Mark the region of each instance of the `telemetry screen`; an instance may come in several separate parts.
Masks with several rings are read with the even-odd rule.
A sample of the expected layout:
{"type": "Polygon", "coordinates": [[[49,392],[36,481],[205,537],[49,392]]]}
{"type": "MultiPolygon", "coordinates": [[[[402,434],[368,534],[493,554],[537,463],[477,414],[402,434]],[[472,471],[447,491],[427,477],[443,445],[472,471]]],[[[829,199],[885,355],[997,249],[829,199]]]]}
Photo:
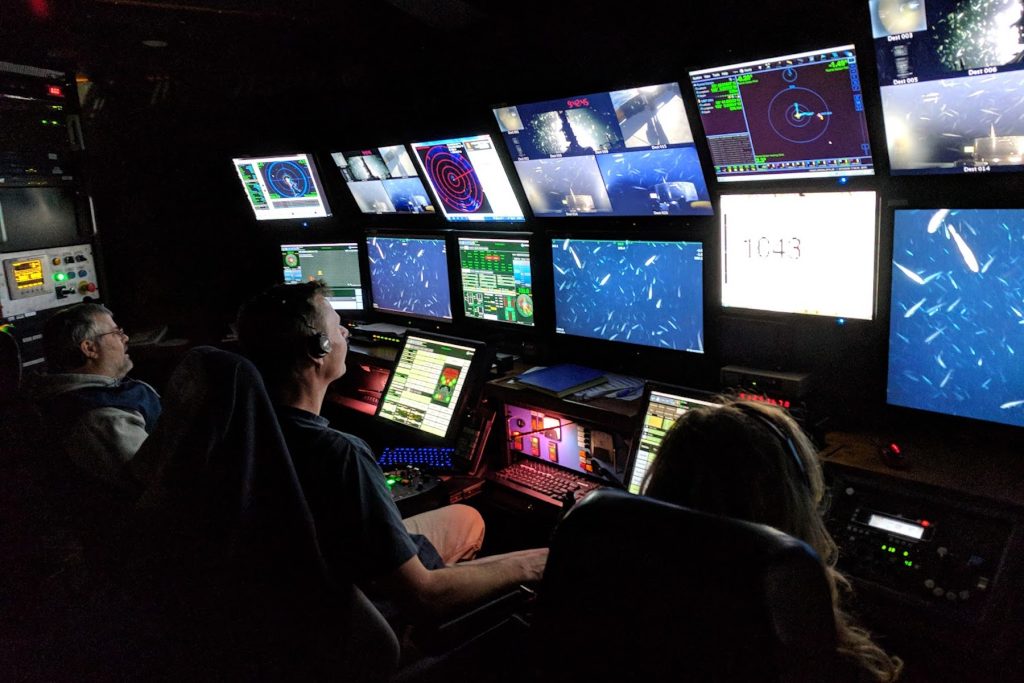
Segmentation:
{"type": "Polygon", "coordinates": [[[435,209],[411,157],[403,144],[348,152],[332,153],[332,157],[361,211],[368,214],[401,213],[434,213],[435,209]]]}
{"type": "Polygon", "coordinates": [[[323,217],[331,215],[314,162],[309,154],[295,154],[282,156],[254,158],[234,158],[233,162],[246,194],[257,220],[292,219],[323,217]]]}
{"type": "Polygon", "coordinates": [[[404,314],[437,320],[448,320],[452,318],[445,239],[430,238],[369,236],[367,240],[367,247],[373,308],[380,311],[404,314]]]}
{"type": "Polygon", "coordinates": [[[465,388],[476,351],[473,347],[419,337],[410,333],[407,337],[386,392],[380,403],[378,417],[411,427],[435,436],[444,437],[448,434],[461,395],[465,388]]]}
{"type": "Polygon", "coordinates": [[[869,0],[890,165],[894,174],[949,174],[1024,171],[1024,41],[1022,35],[1024,4],[1021,0],[919,0],[912,2],[869,0]]]}
{"type": "Polygon", "coordinates": [[[483,134],[444,140],[412,143],[415,157],[437,198],[442,212],[449,221],[525,221],[524,216],[512,188],[510,181],[490,136],[483,134]]]}
{"type": "Polygon", "coordinates": [[[503,239],[459,237],[459,250],[464,308],[467,318],[489,320],[533,326],[534,322],[532,276],[529,243],[528,239],[503,239]]]}
{"type": "Polygon", "coordinates": [[[335,310],[364,310],[363,296],[357,243],[331,243],[329,244],[303,244],[281,245],[283,268],[283,283],[288,284],[296,284],[308,281],[321,280],[325,282],[330,290],[327,300],[335,310]]]}
{"type": "Polygon", "coordinates": [[[887,401],[892,405],[1024,427],[1024,364],[1019,357],[1024,340],[1024,209],[928,209],[896,211],[894,223],[887,401]]]}
{"type": "Polygon", "coordinates": [[[871,320],[874,312],[876,198],[874,192],[829,192],[796,194],[722,195],[721,200],[722,306],[750,309],[871,320]]]}
{"type": "Polygon", "coordinates": [[[838,47],[690,72],[699,112],[719,180],[723,182],[805,177],[809,174],[827,176],[872,175],[873,167],[857,60],[853,44],[838,47]]]}
{"type": "Polygon", "coordinates": [[[716,406],[711,402],[666,391],[651,390],[647,407],[644,415],[641,432],[632,461],[631,470],[628,480],[628,491],[639,495],[641,485],[648,470],[653,463],[665,435],[675,422],[691,408],[702,406],[716,406]]]}
{"type": "Polygon", "coordinates": [[[703,353],[703,245],[699,242],[638,241],[620,240],[580,240],[567,238],[552,240],[552,251],[557,333],[677,350],[703,353]]]}
{"type": "Polygon", "coordinates": [[[537,216],[631,216],[712,214],[712,206],[677,82],[622,90],[571,96],[561,99],[493,109],[532,209],[537,216]]]}

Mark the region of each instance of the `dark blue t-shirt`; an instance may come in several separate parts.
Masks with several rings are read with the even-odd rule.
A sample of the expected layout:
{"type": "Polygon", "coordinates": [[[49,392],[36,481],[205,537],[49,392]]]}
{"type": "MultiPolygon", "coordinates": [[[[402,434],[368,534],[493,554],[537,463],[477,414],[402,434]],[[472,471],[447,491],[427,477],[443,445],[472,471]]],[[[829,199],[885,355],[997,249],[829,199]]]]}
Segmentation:
{"type": "Polygon", "coordinates": [[[301,485],[315,522],[322,553],[332,571],[356,582],[383,577],[418,553],[428,568],[437,568],[440,559],[432,545],[424,537],[409,534],[392,499],[384,477],[368,445],[361,439],[330,428],[328,420],[318,415],[287,406],[276,406],[278,418],[301,485]]]}

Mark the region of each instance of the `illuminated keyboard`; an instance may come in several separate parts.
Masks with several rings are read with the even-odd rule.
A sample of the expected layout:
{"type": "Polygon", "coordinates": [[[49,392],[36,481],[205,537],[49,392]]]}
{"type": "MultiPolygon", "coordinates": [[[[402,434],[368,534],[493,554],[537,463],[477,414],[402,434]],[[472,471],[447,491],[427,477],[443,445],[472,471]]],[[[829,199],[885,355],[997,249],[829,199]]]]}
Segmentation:
{"type": "Polygon", "coordinates": [[[539,461],[522,460],[488,476],[495,482],[526,494],[559,504],[567,493],[571,493],[577,498],[592,489],[597,488],[599,484],[557,467],[539,461]]]}
{"type": "Polygon", "coordinates": [[[417,447],[385,447],[378,458],[378,463],[382,468],[386,469],[398,466],[412,465],[424,470],[449,471],[453,468],[453,456],[455,452],[455,447],[421,446],[417,447]]]}

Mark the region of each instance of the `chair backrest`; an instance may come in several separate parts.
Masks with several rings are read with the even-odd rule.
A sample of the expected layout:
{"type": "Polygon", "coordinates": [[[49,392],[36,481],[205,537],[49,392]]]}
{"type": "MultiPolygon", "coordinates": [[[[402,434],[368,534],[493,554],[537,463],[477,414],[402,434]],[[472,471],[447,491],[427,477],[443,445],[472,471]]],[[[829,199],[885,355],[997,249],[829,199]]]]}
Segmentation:
{"type": "Polygon", "coordinates": [[[812,549],[803,542],[768,527],[707,514],[620,491],[603,490],[592,494],[575,506],[556,529],[537,604],[533,641],[540,674],[545,680],[728,681],[759,682],[835,680],[836,648],[835,621],[824,567],[812,549]]]}
{"type": "Polygon", "coordinates": [[[145,531],[140,539],[143,573],[156,579],[154,593],[173,594],[172,601],[163,597],[159,612],[167,615],[176,639],[188,638],[194,647],[185,654],[194,658],[208,654],[213,661],[187,665],[213,678],[210,666],[224,675],[262,678],[342,676],[355,680],[385,679],[398,665],[398,644],[394,632],[354,585],[337,585],[329,578],[318,544],[315,527],[267,392],[256,368],[241,356],[210,347],[199,347],[188,352],[167,383],[160,422],[135,458],[152,484],[139,502],[147,513],[145,531]]]}

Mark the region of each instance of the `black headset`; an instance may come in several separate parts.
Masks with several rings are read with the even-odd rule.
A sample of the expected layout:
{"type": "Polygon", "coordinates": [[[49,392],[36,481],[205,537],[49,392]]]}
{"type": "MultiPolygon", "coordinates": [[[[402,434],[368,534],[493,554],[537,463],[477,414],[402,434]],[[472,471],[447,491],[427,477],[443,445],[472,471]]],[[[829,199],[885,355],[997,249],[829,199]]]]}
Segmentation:
{"type": "Polygon", "coordinates": [[[327,334],[319,332],[309,335],[306,339],[307,353],[314,358],[322,358],[328,355],[332,349],[332,344],[327,334]]]}
{"type": "Polygon", "coordinates": [[[746,415],[755,419],[773,434],[786,452],[792,457],[796,467],[800,471],[801,479],[809,492],[811,489],[811,483],[805,465],[791,436],[787,435],[775,422],[754,408],[741,403],[734,403],[733,405],[746,415]]]}

